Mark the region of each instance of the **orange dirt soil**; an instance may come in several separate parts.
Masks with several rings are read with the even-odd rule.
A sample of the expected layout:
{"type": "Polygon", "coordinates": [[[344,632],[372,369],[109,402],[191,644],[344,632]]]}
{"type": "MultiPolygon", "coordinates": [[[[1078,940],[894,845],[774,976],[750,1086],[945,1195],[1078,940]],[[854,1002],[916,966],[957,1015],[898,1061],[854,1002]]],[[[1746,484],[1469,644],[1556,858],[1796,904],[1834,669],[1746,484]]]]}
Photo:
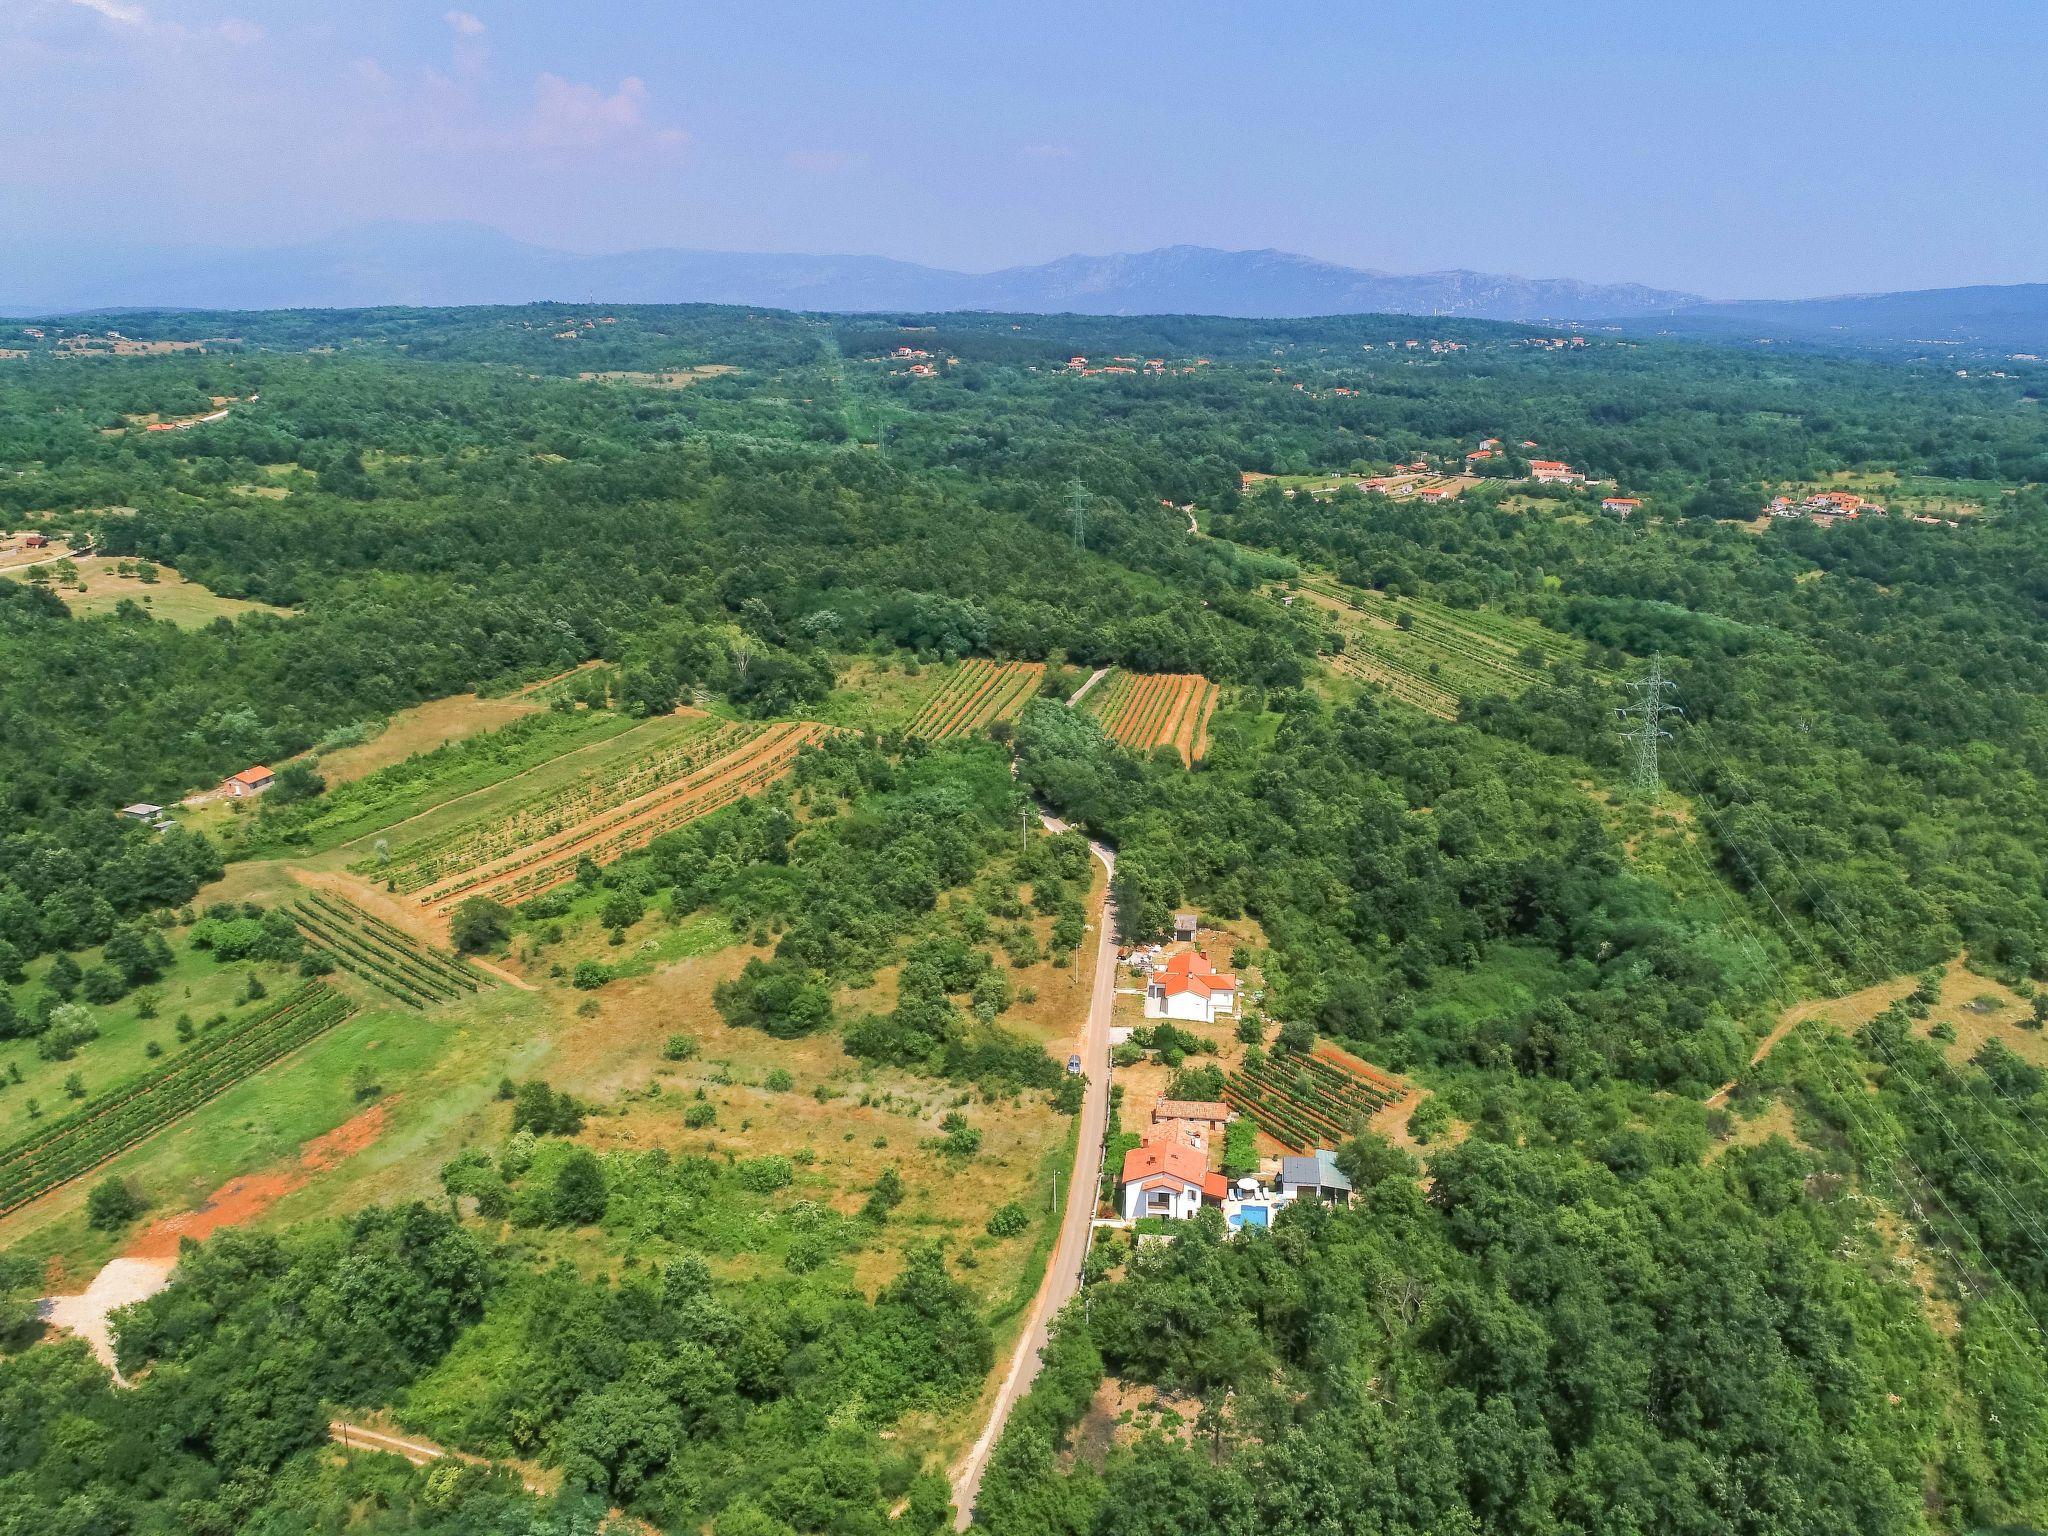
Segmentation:
{"type": "Polygon", "coordinates": [[[284,1196],[304,1186],[316,1174],[332,1168],[375,1141],[384,1128],[389,1100],[373,1105],[331,1131],[304,1144],[295,1163],[287,1167],[241,1176],[218,1187],[196,1210],[154,1221],[124,1252],[126,1259],[174,1258],[184,1237],[201,1240],[224,1228],[242,1225],[256,1218],[284,1196]]]}

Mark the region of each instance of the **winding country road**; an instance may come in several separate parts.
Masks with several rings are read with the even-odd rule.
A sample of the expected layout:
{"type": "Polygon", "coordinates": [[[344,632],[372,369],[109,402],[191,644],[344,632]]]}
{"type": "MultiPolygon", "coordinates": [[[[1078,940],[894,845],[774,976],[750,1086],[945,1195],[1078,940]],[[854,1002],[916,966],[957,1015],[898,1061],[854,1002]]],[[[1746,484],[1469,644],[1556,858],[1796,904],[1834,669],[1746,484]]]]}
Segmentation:
{"type": "MultiPolygon", "coordinates": [[[[1039,1369],[1052,1321],[1079,1290],[1097,1199],[1106,1130],[1109,1094],[1109,1038],[1117,955],[1114,903],[1108,891],[1115,872],[1115,852],[1093,839],[1089,845],[1106,870],[1102,904],[1096,916],[1098,944],[1090,1002],[1080,1053],[1087,1079],[1074,1164],[1052,1258],[1017,1343],[987,1424],[954,1472],[953,1489],[957,1530],[969,1525],[987,1462],[1012,1410],[1029,1389],[1039,1369]]],[[[1047,831],[1056,834],[1070,829],[1052,815],[1041,815],[1047,831]]]]}

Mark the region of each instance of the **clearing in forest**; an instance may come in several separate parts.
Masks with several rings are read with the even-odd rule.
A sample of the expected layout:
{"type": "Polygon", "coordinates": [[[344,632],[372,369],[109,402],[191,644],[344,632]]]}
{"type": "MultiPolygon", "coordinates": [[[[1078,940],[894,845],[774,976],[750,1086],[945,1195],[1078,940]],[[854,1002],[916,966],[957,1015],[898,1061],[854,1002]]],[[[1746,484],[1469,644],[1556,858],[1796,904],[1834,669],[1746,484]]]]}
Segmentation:
{"type": "Polygon", "coordinates": [[[415,834],[348,867],[445,914],[466,897],[481,896],[516,905],[572,878],[582,858],[608,863],[685,824],[767,786],[791,769],[802,746],[816,740],[825,728],[807,723],[760,724],[692,715],[677,718],[661,736],[578,776],[514,798],[489,793],[468,805],[464,820],[429,819],[415,834]]]}
{"type": "Polygon", "coordinates": [[[1003,662],[974,658],[961,663],[933,686],[904,728],[907,734],[937,740],[967,735],[1000,719],[1014,719],[1035,694],[1045,669],[1040,662],[1003,662]]]}
{"type": "Polygon", "coordinates": [[[1407,704],[1444,719],[1455,719],[1462,697],[1517,694],[1541,678],[1541,668],[1557,661],[1583,658],[1584,646],[1531,620],[1489,610],[1462,610],[1432,601],[1349,587],[1321,575],[1308,575],[1301,580],[1301,592],[1333,620],[1346,645],[1323,659],[1334,673],[1372,686],[1407,704]]]}
{"type": "Polygon", "coordinates": [[[1219,686],[1198,674],[1144,674],[1115,669],[1088,691],[1079,707],[1096,717],[1105,732],[1121,744],[1143,753],[1159,746],[1172,746],[1189,766],[1207,753],[1209,728],[1220,694],[1219,686]]]}

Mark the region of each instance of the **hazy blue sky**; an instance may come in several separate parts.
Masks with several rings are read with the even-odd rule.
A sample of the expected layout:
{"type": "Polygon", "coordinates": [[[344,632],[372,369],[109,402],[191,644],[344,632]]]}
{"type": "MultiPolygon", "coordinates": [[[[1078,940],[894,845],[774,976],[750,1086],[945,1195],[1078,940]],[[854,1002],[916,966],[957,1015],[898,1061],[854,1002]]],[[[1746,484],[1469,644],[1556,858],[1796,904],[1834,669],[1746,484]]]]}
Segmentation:
{"type": "Polygon", "coordinates": [[[2048,5],[2036,0],[1906,3],[1528,3],[1089,0],[754,0],[718,7],[659,0],[461,0],[0,0],[0,223],[11,232],[163,241],[288,242],[374,219],[472,218],[539,242],[596,252],[648,245],[876,253],[971,269],[1180,242],[1288,250],[1401,271],[1448,267],[1642,281],[1731,297],[2048,279],[2048,5]]]}

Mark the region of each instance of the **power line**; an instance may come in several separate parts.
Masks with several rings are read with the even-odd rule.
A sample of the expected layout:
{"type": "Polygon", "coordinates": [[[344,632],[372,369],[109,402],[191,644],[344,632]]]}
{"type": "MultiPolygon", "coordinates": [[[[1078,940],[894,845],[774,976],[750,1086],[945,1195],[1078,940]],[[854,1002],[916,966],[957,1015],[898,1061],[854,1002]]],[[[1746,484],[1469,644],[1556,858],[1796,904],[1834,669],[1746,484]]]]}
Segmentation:
{"type": "Polygon", "coordinates": [[[1090,498],[1084,486],[1077,480],[1072,483],[1068,499],[1068,509],[1070,514],[1072,540],[1075,550],[1086,548],[1086,527],[1090,498]]]}
{"type": "Polygon", "coordinates": [[[1636,702],[1619,708],[1618,715],[1623,721],[1638,722],[1620,733],[1622,740],[1633,748],[1628,782],[1631,792],[1643,798],[1654,799],[1661,790],[1658,741],[1671,739],[1670,734],[1660,726],[1665,714],[1683,714],[1681,709],[1665,701],[1665,692],[1675,689],[1676,683],[1662,674],[1661,657],[1653,657],[1647,677],[1622,685],[1636,695],[1636,702]]]}
{"type": "MultiPolygon", "coordinates": [[[[1864,1133],[1867,1139],[1910,1169],[1920,1188],[1939,1204],[1958,1233],[1975,1243],[1983,1271],[2009,1291],[2038,1340],[2043,1331],[2023,1293],[1996,1265],[1944,1193],[1907,1150],[1902,1137],[1888,1132],[1878,1118],[1865,1119],[1854,1109],[1865,1089],[1852,1078],[1847,1087],[1835,1076],[1825,1051],[1816,1051],[1810,1059],[1837,1096],[1842,1117],[1864,1133]]],[[[1747,945],[1755,962],[1762,968],[1770,964],[1745,915],[1711,874],[1700,855],[1681,834],[1677,845],[1711,887],[1731,902],[1728,909],[1735,920],[1737,942],[1747,945]]],[[[1960,1288],[1971,1295],[1970,1269],[1931,1219],[1925,1223],[1929,1235],[1954,1266],[1960,1288]]],[[[1757,875],[1740,848],[1733,850],[1794,940],[1801,937],[1773,895],[1757,875]]],[[[2023,1343],[2001,1316],[1993,1312],[1992,1320],[2017,1348],[2023,1343]]],[[[1909,1205],[1918,1206],[1920,1201],[1908,1195],[1909,1205]]]]}
{"type": "MultiPolygon", "coordinates": [[[[1798,860],[1787,850],[1771,840],[1768,832],[1759,826],[1756,833],[1780,859],[1817,917],[1836,935],[1850,961],[1851,980],[1856,980],[1859,967],[1867,986],[1885,981],[1885,968],[1870,958],[1873,952],[1868,945],[1860,947],[1800,873],[1798,860]]],[[[2030,1233],[2048,1255],[2048,1234],[2033,1226],[1983,1169],[1977,1152],[1954,1126],[1949,1117],[1922,1092],[1918,1080],[1898,1062],[1880,1035],[1869,1033],[1870,1041],[1896,1074],[1907,1084],[1976,1162],[2004,1206],[2018,1224],[2030,1233]]],[[[2046,1142],[2048,1134],[2023,1103],[2001,1089],[1987,1073],[1983,1080],[2017,1117],[2046,1142]]],[[[1682,754],[1678,765],[1698,797],[1704,797],[1682,754]]],[[[2046,1171],[2035,1153],[2031,1158],[2037,1171],[2046,1171]]],[[[1726,760],[1717,759],[1725,772],[1726,760]]]]}

